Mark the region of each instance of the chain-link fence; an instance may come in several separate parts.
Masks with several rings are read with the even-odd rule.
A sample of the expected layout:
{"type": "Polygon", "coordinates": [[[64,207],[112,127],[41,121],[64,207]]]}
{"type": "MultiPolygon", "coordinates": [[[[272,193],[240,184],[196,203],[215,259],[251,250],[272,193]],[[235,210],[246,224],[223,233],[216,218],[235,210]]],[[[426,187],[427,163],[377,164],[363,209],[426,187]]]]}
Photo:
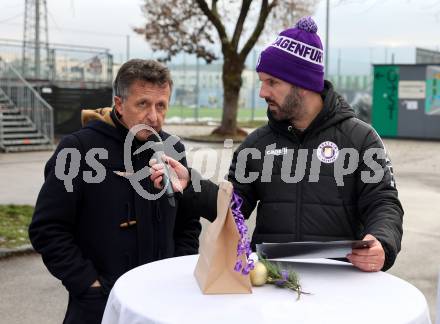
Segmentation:
{"type": "Polygon", "coordinates": [[[27,43],[24,49],[23,42],[18,40],[0,39],[0,52],[3,59],[14,67],[26,80],[33,80],[37,79],[46,80],[53,82],[80,82],[95,83],[99,84],[104,83],[108,84],[112,82],[113,78],[113,57],[110,53],[109,49],[97,47],[63,44],[57,44],[53,43],[48,45],[48,55],[44,55],[37,64],[32,52],[35,51],[35,43],[27,43]]]}
{"type": "MultiPolygon", "coordinates": [[[[192,122],[211,122],[215,123],[221,121],[223,110],[222,64],[201,65],[191,64],[169,65],[174,83],[174,86],[170,109],[167,115],[167,121],[179,123],[192,122]]],[[[360,118],[368,122],[371,108],[371,75],[331,75],[327,78],[332,82],[337,92],[344,96],[348,103],[353,105],[360,118]]],[[[254,70],[244,69],[242,76],[242,84],[238,104],[238,122],[250,122],[267,120],[266,112],[268,104],[259,96],[260,82],[257,74],[254,70]]]]}

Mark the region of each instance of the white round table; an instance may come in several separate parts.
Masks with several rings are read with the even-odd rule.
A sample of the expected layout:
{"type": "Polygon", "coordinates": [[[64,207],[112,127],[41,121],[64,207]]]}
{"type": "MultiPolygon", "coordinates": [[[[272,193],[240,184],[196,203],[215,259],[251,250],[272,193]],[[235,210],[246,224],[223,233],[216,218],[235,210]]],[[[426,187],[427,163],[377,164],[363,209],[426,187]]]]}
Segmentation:
{"type": "Polygon", "coordinates": [[[269,285],[253,288],[253,294],[229,295],[203,295],[200,290],[193,273],[198,255],[161,260],[138,267],[128,272],[119,278],[111,292],[106,307],[102,323],[107,324],[184,323],[245,323],[249,324],[266,323],[346,323],[391,324],[396,323],[431,324],[426,299],[420,291],[405,281],[384,272],[364,273],[347,263],[324,259],[306,260],[296,260],[288,265],[298,272],[303,290],[313,294],[303,296],[297,301],[295,292],[269,285]]]}

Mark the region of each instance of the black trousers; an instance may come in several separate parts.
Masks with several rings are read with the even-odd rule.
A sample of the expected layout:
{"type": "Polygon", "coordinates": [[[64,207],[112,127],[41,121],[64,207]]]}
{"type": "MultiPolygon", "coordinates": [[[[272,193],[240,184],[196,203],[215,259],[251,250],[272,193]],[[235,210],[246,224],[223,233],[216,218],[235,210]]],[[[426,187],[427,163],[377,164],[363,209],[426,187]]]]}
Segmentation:
{"type": "Polygon", "coordinates": [[[101,287],[90,287],[85,293],[79,296],[74,296],[71,294],[69,294],[69,298],[68,305],[65,317],[63,324],[100,324],[102,320],[103,315],[108,297],[107,295],[103,293],[101,287]]]}

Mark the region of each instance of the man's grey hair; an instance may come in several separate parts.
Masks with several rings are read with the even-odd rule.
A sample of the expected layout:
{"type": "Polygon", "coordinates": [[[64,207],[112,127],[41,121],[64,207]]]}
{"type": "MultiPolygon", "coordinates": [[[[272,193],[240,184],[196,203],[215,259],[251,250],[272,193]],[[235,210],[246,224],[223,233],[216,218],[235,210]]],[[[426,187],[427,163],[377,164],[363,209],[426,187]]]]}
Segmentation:
{"type": "Polygon", "coordinates": [[[138,81],[148,82],[162,87],[168,85],[172,91],[173,82],[168,68],[157,61],[153,60],[136,59],[132,59],[122,65],[117,74],[113,84],[113,92],[114,96],[121,97],[123,100],[127,98],[130,86],[135,82],[138,81]]]}

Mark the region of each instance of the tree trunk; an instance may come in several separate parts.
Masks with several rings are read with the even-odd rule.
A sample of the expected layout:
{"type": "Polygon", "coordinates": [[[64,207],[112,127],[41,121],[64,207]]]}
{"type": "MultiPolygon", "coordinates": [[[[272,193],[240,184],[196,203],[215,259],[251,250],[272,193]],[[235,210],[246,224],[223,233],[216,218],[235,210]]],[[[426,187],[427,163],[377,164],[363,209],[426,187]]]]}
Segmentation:
{"type": "Polygon", "coordinates": [[[228,54],[224,53],[224,59],[222,79],[224,92],[223,109],[221,125],[212,132],[212,133],[226,137],[228,136],[247,135],[245,131],[237,128],[237,119],[239,95],[242,82],[241,74],[244,68],[244,64],[235,53],[233,54],[228,54]]]}

